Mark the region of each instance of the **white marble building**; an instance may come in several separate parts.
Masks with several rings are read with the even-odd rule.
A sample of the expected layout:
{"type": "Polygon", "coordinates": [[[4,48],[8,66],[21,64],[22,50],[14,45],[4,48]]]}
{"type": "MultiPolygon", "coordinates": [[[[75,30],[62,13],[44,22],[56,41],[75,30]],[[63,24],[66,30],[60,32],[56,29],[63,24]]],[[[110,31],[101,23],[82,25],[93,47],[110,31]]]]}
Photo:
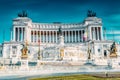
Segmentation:
{"type": "Polygon", "coordinates": [[[28,59],[31,60],[37,60],[38,52],[40,48],[40,53],[42,57],[41,60],[56,60],[60,58],[61,57],[60,52],[60,47],[61,45],[59,43],[59,35],[58,31],[59,27],[61,27],[64,41],[64,45],[62,45],[63,51],[63,56],[62,54],[63,60],[86,60],[88,57],[88,44],[91,51],[91,58],[94,59],[103,58],[107,58],[109,57],[109,53],[108,50],[113,42],[113,41],[104,40],[103,37],[102,21],[100,18],[96,17],[88,17],[81,23],[61,23],[57,22],[51,23],[36,23],[32,21],[33,20],[27,17],[18,17],[14,19],[13,20],[13,30],[11,33],[11,40],[8,42],[4,42],[3,45],[3,58],[5,59],[9,59],[16,60],[14,61],[20,60],[21,54],[22,44],[28,43],[28,55],[29,55],[28,59]]]}

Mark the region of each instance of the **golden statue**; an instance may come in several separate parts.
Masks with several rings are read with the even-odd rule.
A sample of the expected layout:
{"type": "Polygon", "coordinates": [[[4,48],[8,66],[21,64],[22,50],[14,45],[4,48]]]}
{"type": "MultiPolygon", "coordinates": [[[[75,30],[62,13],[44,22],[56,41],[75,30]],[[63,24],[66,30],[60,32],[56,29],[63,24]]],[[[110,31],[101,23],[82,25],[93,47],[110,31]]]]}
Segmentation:
{"type": "Polygon", "coordinates": [[[23,48],[21,50],[22,54],[21,57],[22,59],[26,59],[28,56],[28,49],[26,45],[23,45],[23,48]]]}
{"type": "Polygon", "coordinates": [[[110,49],[110,57],[117,57],[117,52],[116,54],[117,50],[116,45],[114,41],[110,49]]]}
{"type": "Polygon", "coordinates": [[[89,61],[91,58],[91,51],[90,46],[90,42],[88,42],[88,47],[87,52],[89,61]]]}
{"type": "Polygon", "coordinates": [[[89,49],[89,45],[88,48],[88,52],[87,50],[88,55],[88,59],[91,59],[91,50],[89,49]]]}
{"type": "Polygon", "coordinates": [[[61,48],[60,51],[60,57],[63,61],[64,53],[64,48],[61,48]]]}

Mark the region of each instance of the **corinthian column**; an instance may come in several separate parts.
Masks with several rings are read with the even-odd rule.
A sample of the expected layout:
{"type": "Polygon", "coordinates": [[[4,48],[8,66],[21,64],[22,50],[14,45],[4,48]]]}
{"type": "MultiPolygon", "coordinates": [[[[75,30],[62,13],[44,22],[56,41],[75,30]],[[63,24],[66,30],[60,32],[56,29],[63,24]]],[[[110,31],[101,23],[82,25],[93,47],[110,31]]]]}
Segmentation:
{"type": "Polygon", "coordinates": [[[73,31],[71,31],[72,35],[72,44],[73,42],[73,31]]]}
{"type": "Polygon", "coordinates": [[[16,41],[16,28],[14,27],[13,31],[15,32],[13,32],[14,36],[13,39],[14,37],[14,41],[16,41]]]}
{"type": "Polygon", "coordinates": [[[57,30],[56,32],[56,44],[57,42],[57,30]]]}
{"type": "Polygon", "coordinates": [[[99,29],[98,28],[100,27],[97,27],[97,40],[99,40],[99,29]]]}
{"type": "Polygon", "coordinates": [[[78,41],[79,43],[80,41],[80,35],[79,34],[80,34],[78,29],[78,41]]]}
{"type": "Polygon", "coordinates": [[[70,43],[70,31],[68,31],[68,37],[70,43]]]}
{"type": "Polygon", "coordinates": [[[17,28],[18,33],[17,31],[18,34],[17,35],[17,41],[19,41],[19,28],[17,28]]]}

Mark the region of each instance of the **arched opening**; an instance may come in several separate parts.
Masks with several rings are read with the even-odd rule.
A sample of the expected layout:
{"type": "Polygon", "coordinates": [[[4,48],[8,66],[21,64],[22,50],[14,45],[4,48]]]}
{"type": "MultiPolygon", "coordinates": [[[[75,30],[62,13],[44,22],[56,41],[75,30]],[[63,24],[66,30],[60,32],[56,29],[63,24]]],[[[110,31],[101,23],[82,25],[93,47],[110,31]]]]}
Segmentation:
{"type": "Polygon", "coordinates": [[[107,52],[108,51],[104,50],[104,57],[107,57],[107,52]]]}

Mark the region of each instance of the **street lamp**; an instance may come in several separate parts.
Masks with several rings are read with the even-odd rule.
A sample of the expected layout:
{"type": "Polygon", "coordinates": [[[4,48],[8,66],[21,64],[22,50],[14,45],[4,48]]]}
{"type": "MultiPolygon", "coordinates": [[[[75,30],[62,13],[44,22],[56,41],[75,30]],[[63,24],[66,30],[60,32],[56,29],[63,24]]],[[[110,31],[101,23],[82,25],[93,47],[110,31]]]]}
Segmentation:
{"type": "Polygon", "coordinates": [[[39,29],[38,36],[39,37],[38,44],[39,48],[38,53],[38,60],[42,59],[41,58],[40,49],[40,34],[41,36],[40,31],[40,27],[39,25],[39,29]]]}
{"type": "Polygon", "coordinates": [[[87,49],[88,56],[88,60],[92,59],[91,58],[91,51],[90,46],[91,40],[88,40],[88,51],[87,49]]]}

